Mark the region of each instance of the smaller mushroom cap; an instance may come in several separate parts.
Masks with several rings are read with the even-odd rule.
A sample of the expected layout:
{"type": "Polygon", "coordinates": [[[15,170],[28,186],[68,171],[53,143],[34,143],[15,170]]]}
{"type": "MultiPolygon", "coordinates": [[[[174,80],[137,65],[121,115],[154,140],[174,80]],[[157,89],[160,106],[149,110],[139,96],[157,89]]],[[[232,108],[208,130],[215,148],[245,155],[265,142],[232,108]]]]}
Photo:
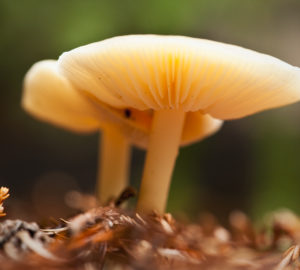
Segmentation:
{"type": "Polygon", "coordinates": [[[80,93],[73,88],[66,78],[60,75],[57,68],[56,61],[52,60],[46,60],[34,64],[25,76],[24,85],[24,90],[22,98],[22,105],[24,109],[36,117],[44,121],[50,122],[61,127],[78,132],[91,132],[98,130],[99,124],[95,117],[95,114],[91,106],[80,93]]]}

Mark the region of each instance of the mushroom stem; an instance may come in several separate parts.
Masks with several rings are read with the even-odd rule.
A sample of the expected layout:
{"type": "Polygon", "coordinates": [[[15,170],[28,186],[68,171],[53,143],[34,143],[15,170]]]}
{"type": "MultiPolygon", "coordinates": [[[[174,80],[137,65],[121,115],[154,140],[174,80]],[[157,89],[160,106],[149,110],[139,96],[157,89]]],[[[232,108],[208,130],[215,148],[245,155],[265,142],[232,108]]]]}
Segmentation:
{"type": "Polygon", "coordinates": [[[129,168],[129,164],[131,152],[130,142],[116,129],[112,127],[109,127],[103,130],[99,154],[98,188],[98,197],[101,203],[106,203],[110,199],[118,197],[128,184],[129,168]]]}
{"type": "Polygon", "coordinates": [[[140,213],[148,213],[154,210],[161,214],[164,213],[166,205],[172,174],[177,156],[183,127],[184,126],[185,112],[180,110],[161,110],[154,113],[148,148],[142,180],[137,207],[137,211],[140,213]]]}

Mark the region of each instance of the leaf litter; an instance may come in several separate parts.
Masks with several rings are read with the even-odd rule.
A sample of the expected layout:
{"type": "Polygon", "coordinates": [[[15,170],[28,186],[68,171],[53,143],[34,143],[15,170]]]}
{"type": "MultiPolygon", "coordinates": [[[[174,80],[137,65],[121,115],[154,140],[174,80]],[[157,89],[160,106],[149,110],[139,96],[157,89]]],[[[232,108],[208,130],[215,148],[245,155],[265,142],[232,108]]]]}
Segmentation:
{"type": "MultiPolygon", "coordinates": [[[[90,201],[85,202],[84,197],[76,193],[76,198],[80,198],[80,202],[76,203],[77,208],[82,208],[82,213],[67,220],[61,220],[58,225],[52,228],[41,228],[35,223],[31,223],[19,220],[0,220],[0,270],[28,269],[63,270],[133,269],[147,270],[154,269],[205,269],[213,270],[217,269],[228,270],[266,270],[270,269],[281,270],[300,269],[299,259],[300,253],[300,218],[286,209],[272,214],[268,220],[258,230],[244,213],[236,211],[229,216],[229,228],[222,227],[212,215],[207,215],[198,223],[184,224],[174,219],[172,215],[168,213],[161,216],[155,213],[143,217],[137,213],[123,209],[119,206],[134,194],[133,190],[128,189],[123,192],[119,198],[108,205],[87,210],[86,205],[92,201],[90,196],[85,197],[90,201]]],[[[8,189],[1,187],[0,192],[0,215],[4,214],[3,201],[9,196],[8,189]]]]}

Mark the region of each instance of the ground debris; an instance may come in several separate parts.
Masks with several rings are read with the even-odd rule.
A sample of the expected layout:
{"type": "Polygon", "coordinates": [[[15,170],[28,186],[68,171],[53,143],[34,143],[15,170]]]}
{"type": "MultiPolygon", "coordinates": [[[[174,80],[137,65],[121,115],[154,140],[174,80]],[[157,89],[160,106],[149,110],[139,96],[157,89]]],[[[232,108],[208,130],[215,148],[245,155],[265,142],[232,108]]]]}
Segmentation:
{"type": "Polygon", "coordinates": [[[0,217],[7,215],[4,212],[3,201],[6,199],[10,196],[9,193],[9,189],[5,187],[1,187],[0,190],[0,217]]]}
{"type": "Polygon", "coordinates": [[[41,229],[34,223],[28,223],[18,220],[13,221],[7,220],[0,223],[0,265],[3,270],[27,269],[64,270],[72,270],[121,269],[127,270],[136,269],[144,270],[161,269],[207,269],[238,270],[299,269],[299,258],[300,254],[299,239],[299,218],[290,212],[282,211],[273,215],[272,221],[258,230],[254,228],[248,217],[240,212],[233,213],[229,219],[230,228],[226,229],[216,222],[211,216],[207,215],[201,222],[192,224],[183,224],[176,221],[169,213],[161,216],[154,213],[148,216],[142,216],[134,212],[126,211],[112,205],[102,207],[96,207],[61,223],[58,227],[41,229]],[[282,242],[289,243],[289,248],[283,255],[282,251],[282,242]],[[279,219],[287,219],[288,216],[289,223],[279,219]]]}
{"type": "Polygon", "coordinates": [[[6,220],[0,224],[0,258],[6,257],[9,259],[16,261],[21,261],[25,259],[28,254],[34,252],[45,258],[50,259],[56,260],[56,258],[47,250],[47,246],[52,242],[52,239],[42,232],[39,227],[36,223],[30,223],[19,220],[6,220]]]}

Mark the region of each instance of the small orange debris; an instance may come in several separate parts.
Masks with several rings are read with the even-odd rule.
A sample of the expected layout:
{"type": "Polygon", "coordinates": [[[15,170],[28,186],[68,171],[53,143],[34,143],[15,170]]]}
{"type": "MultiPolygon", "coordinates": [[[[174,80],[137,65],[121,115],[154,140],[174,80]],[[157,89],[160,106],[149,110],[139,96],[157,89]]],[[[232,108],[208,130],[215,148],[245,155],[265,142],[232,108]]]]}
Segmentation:
{"type": "Polygon", "coordinates": [[[0,217],[4,216],[7,214],[5,213],[4,212],[3,201],[9,197],[9,189],[5,187],[1,187],[0,190],[0,217]]]}

